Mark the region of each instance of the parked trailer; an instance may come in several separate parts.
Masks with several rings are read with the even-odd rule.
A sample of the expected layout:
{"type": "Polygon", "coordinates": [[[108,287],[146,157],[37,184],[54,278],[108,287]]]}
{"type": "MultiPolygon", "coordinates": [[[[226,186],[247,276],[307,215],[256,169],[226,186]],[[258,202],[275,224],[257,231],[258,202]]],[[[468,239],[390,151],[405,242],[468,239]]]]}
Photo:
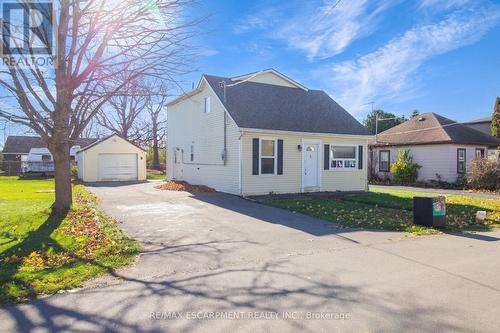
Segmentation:
{"type": "Polygon", "coordinates": [[[32,148],[30,151],[26,160],[22,162],[21,168],[21,172],[23,175],[32,174],[52,175],[55,169],[53,160],[52,156],[47,148],[32,148]]]}
{"type": "MultiPolygon", "coordinates": [[[[53,175],[55,168],[53,158],[48,148],[32,148],[29,152],[26,159],[21,162],[21,173],[25,175],[30,174],[34,174],[53,175]]],[[[82,148],[78,144],[70,148],[70,160],[75,161],[76,152],[82,148]]]]}

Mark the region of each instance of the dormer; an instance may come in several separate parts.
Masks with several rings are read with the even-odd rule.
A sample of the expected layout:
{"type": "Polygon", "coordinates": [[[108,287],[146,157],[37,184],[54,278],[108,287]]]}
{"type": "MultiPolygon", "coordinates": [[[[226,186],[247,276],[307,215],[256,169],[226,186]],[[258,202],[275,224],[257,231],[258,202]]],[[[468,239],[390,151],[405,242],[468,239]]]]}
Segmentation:
{"type": "Polygon", "coordinates": [[[235,83],[238,81],[243,81],[260,83],[274,85],[296,88],[308,91],[306,87],[295,81],[281,73],[273,69],[267,69],[260,71],[251,73],[231,78],[231,80],[235,83]]]}

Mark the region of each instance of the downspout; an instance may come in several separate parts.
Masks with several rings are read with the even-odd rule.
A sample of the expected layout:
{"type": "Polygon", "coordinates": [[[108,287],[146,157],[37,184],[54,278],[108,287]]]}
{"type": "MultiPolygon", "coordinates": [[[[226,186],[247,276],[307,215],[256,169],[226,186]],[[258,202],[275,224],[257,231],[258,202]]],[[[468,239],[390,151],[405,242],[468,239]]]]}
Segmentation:
{"type": "Polygon", "coordinates": [[[226,117],[226,112],[224,109],[223,113],[224,119],[224,135],[223,152],[223,158],[224,166],[226,166],[227,158],[227,133],[226,124],[227,120],[226,117]]]}
{"type": "MultiPolygon", "coordinates": [[[[226,127],[227,123],[226,116],[226,112],[224,109],[223,114],[224,133],[223,144],[223,150],[222,154],[223,160],[223,165],[226,166],[227,160],[227,131],[226,127]]],[[[225,108],[226,100],[226,82],[224,81],[220,81],[219,83],[219,87],[223,89],[223,102],[225,108]]]]}
{"type": "Polygon", "coordinates": [[[242,182],[242,172],[243,174],[242,167],[242,133],[240,130],[239,134],[238,145],[239,145],[238,150],[238,167],[239,189],[239,193],[241,197],[243,195],[242,182]]]}

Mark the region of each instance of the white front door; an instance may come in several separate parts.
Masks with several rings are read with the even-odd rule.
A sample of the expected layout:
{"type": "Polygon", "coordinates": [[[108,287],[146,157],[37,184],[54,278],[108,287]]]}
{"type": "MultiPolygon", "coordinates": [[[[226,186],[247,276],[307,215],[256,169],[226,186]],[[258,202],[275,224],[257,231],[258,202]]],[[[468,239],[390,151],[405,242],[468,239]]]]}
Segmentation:
{"type": "Polygon", "coordinates": [[[303,148],[304,154],[303,152],[304,164],[303,162],[304,168],[304,187],[319,187],[319,150],[319,144],[305,144],[303,148]]]}

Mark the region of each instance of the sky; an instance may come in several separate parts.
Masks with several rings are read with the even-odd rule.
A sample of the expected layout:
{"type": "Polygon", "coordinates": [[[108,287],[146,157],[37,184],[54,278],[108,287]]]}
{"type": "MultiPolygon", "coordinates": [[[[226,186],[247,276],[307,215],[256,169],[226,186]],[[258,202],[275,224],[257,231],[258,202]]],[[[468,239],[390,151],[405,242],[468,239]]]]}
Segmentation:
{"type": "Polygon", "coordinates": [[[197,58],[196,71],[187,76],[184,86],[188,90],[193,82],[197,83],[202,73],[226,76],[235,76],[268,68],[274,68],[310,88],[324,90],[359,120],[364,118],[373,106],[400,115],[408,115],[417,108],[421,113],[434,112],[458,121],[464,121],[491,115],[496,96],[500,96],[500,0],[418,0],[412,1],[390,0],[288,0],[222,1],[204,1],[194,11],[199,15],[208,14],[196,43],[200,54],[197,58]]]}
{"type": "MultiPolygon", "coordinates": [[[[183,90],[190,90],[192,83],[197,84],[202,73],[224,76],[234,76],[269,68],[274,68],[310,88],[323,90],[359,120],[363,119],[373,106],[398,115],[408,115],[417,108],[421,113],[434,112],[457,121],[465,121],[491,115],[496,96],[500,96],[500,0],[288,0],[284,1],[270,0],[204,0],[196,2],[189,12],[189,17],[205,18],[198,28],[198,34],[192,45],[199,55],[192,62],[193,72],[181,78],[183,90]]],[[[25,133],[24,129],[9,124],[5,126],[0,121],[0,144],[8,134],[25,133]]]]}

